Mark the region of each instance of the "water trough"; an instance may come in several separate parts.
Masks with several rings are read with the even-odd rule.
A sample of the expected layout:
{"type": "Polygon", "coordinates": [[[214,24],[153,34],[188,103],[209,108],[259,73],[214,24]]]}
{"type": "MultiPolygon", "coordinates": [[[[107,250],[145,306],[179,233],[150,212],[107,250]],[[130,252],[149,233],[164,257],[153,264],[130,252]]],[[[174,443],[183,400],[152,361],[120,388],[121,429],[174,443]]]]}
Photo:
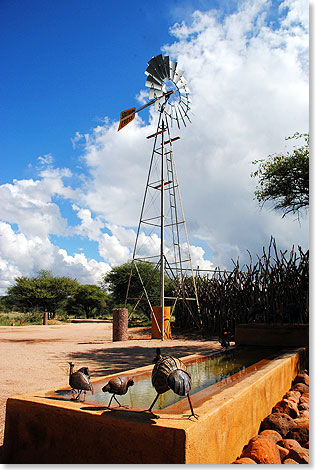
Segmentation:
{"type": "MultiPolygon", "coordinates": [[[[199,416],[198,420],[186,418],[190,414],[187,398],[173,401],[174,393],[168,392],[162,396],[154,411],[160,418],[156,418],[146,411],[155,395],[154,388],[143,385],[149,383],[153,365],[127,371],[123,374],[134,377],[136,383],[120,401],[131,409],[106,409],[110,394],[100,393],[105,380],[121,373],[93,380],[94,396],[87,396],[85,403],[71,401],[67,388],[57,391],[51,390],[9,398],[7,402],[3,463],[52,463],[155,464],[167,463],[180,464],[228,464],[239,456],[245,443],[258,432],[261,420],[270,413],[273,406],[291,386],[291,381],[304,365],[306,349],[302,347],[272,351],[268,348],[263,350],[263,355],[252,357],[251,365],[240,363],[237,355],[236,363],[226,367],[219,377],[212,373],[218,363],[222,362],[222,355],[211,355],[211,360],[207,362],[203,357],[196,355],[181,358],[192,371],[195,390],[191,397],[194,409],[199,416]]],[[[235,356],[235,350],[228,353],[235,356]]]]}

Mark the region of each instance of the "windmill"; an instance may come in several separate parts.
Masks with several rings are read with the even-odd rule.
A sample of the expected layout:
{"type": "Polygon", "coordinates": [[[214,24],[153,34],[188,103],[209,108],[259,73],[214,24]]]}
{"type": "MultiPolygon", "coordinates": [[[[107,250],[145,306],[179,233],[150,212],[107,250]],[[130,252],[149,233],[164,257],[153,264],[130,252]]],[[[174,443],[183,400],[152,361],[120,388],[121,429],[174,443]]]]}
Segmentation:
{"type": "Polygon", "coordinates": [[[178,128],[190,121],[188,114],[190,107],[189,90],[183,71],[179,69],[177,63],[160,54],[151,59],[145,72],[147,78],[145,85],[150,88],[149,95],[150,101],[144,106],[138,109],[131,108],[121,112],[118,131],[131,122],[139,111],[154,104],[156,110],[159,114],[156,132],[146,138],[153,139],[153,147],[135,243],[125,303],[133,303],[133,312],[141,301],[145,300],[152,314],[152,336],[163,340],[170,336],[170,322],[178,301],[194,318],[196,325],[199,326],[198,316],[194,315],[191,306],[191,302],[195,302],[199,313],[199,304],[193,267],[191,257],[186,225],[173,153],[173,143],[181,138],[177,136],[172,138],[170,128],[176,123],[178,128]],[[134,272],[140,281],[142,290],[138,298],[130,298],[129,293],[131,280],[134,272]],[[154,268],[152,277],[144,282],[137,265],[140,262],[153,264],[154,268]],[[150,284],[159,272],[159,298],[153,298],[149,294],[150,284]],[[173,295],[165,295],[165,282],[169,279],[175,281],[177,287],[173,295]],[[184,280],[188,275],[191,279],[194,295],[189,297],[185,291],[184,280]]]}

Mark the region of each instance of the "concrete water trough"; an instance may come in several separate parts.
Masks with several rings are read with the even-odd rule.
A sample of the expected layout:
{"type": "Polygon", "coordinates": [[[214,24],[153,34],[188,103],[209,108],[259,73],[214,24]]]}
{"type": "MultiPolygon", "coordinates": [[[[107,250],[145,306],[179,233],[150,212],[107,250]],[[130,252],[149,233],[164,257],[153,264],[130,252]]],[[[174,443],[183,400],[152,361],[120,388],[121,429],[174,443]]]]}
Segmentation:
{"type": "MultiPolygon", "coordinates": [[[[94,393],[92,397],[87,394],[85,402],[70,401],[67,389],[43,391],[9,398],[7,402],[3,458],[3,463],[34,464],[170,464],[229,464],[239,456],[243,447],[253,435],[257,434],[262,419],[270,413],[273,406],[291,386],[291,382],[304,365],[306,349],[302,347],[278,350],[277,354],[266,349],[263,359],[236,372],[220,381],[196,390],[191,396],[193,406],[198,418],[187,419],[190,413],[187,397],[174,403],[161,399],[157,409],[152,409],[158,418],[147,412],[148,405],[144,402],[136,403],[129,392],[120,400],[124,405],[128,399],[130,408],[107,409],[109,394],[102,403],[99,392],[105,380],[117,375],[128,375],[135,379],[135,386],[129,389],[136,396],[137,384],[150,378],[153,365],[143,367],[93,380],[94,393]]],[[[204,361],[201,356],[195,355],[181,358],[188,366],[204,361]]],[[[213,353],[211,361],[218,355],[213,353]]]]}

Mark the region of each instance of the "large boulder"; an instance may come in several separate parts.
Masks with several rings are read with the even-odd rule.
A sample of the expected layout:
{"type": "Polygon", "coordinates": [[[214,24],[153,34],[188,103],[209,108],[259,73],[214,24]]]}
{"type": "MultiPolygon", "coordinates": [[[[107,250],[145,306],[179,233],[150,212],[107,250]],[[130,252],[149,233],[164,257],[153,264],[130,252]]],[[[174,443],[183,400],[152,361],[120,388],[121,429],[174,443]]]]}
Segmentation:
{"type": "Polygon", "coordinates": [[[279,443],[277,442],[282,439],[282,437],[277,431],[269,429],[265,429],[267,430],[262,431],[259,435],[266,437],[270,439],[275,443],[279,443]]]}
{"type": "Polygon", "coordinates": [[[282,461],[289,456],[289,450],[276,444],[279,451],[281,461],[282,461]]]}
{"type": "Polygon", "coordinates": [[[309,386],[303,383],[296,383],[296,384],[292,386],[291,391],[298,391],[302,394],[304,393],[308,393],[309,391],[309,386]]]}
{"type": "Polygon", "coordinates": [[[306,423],[308,426],[309,422],[309,411],[307,410],[300,410],[300,414],[299,417],[294,420],[295,424],[295,426],[305,425],[306,423]]]}
{"type": "Polygon", "coordinates": [[[297,404],[293,400],[283,399],[277,403],[272,409],[272,413],[285,413],[292,417],[293,419],[298,417],[299,416],[299,412],[297,404]]]}
{"type": "Polygon", "coordinates": [[[258,464],[281,464],[280,452],[279,451],[276,444],[270,439],[266,437],[261,435],[257,435],[251,439],[246,447],[241,454],[241,458],[249,458],[253,460],[258,464]]]}
{"type": "Polygon", "coordinates": [[[309,464],[309,454],[308,449],[301,448],[300,450],[290,450],[288,456],[288,458],[290,458],[294,460],[300,464],[309,464]]]}
{"type": "Polygon", "coordinates": [[[277,442],[278,445],[289,450],[289,451],[293,449],[294,450],[301,450],[302,448],[302,447],[296,440],[285,438],[287,439],[282,439],[277,442]]]}
{"type": "Polygon", "coordinates": [[[283,399],[287,399],[295,401],[297,403],[298,403],[301,396],[301,393],[298,391],[294,391],[293,390],[286,392],[286,393],[283,397],[283,399]]]}
{"type": "Polygon", "coordinates": [[[302,447],[309,442],[309,424],[307,423],[302,423],[290,429],[286,436],[284,436],[288,439],[295,439],[302,447]]]}
{"type": "Polygon", "coordinates": [[[302,383],[305,384],[309,386],[309,375],[305,373],[301,373],[303,374],[298,374],[295,378],[293,382],[293,386],[294,385],[298,383],[302,383]]]}
{"type": "Polygon", "coordinates": [[[290,430],[295,426],[295,421],[288,414],[284,413],[271,413],[262,421],[261,426],[262,430],[268,429],[272,429],[276,431],[284,438],[290,430]]]}

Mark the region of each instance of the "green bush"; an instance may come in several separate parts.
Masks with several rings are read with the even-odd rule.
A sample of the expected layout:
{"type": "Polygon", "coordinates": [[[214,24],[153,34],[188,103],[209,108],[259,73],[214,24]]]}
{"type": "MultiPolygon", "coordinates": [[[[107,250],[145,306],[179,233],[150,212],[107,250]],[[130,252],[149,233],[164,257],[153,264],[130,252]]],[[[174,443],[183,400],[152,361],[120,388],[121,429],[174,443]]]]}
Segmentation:
{"type": "Polygon", "coordinates": [[[15,325],[19,325],[20,324],[20,320],[25,316],[21,313],[17,312],[9,312],[11,313],[3,312],[4,311],[0,312],[0,326],[11,326],[13,322],[15,325]]]}
{"type": "Polygon", "coordinates": [[[24,323],[25,324],[43,324],[43,314],[44,313],[36,311],[38,312],[29,312],[23,315],[24,323]]]}

